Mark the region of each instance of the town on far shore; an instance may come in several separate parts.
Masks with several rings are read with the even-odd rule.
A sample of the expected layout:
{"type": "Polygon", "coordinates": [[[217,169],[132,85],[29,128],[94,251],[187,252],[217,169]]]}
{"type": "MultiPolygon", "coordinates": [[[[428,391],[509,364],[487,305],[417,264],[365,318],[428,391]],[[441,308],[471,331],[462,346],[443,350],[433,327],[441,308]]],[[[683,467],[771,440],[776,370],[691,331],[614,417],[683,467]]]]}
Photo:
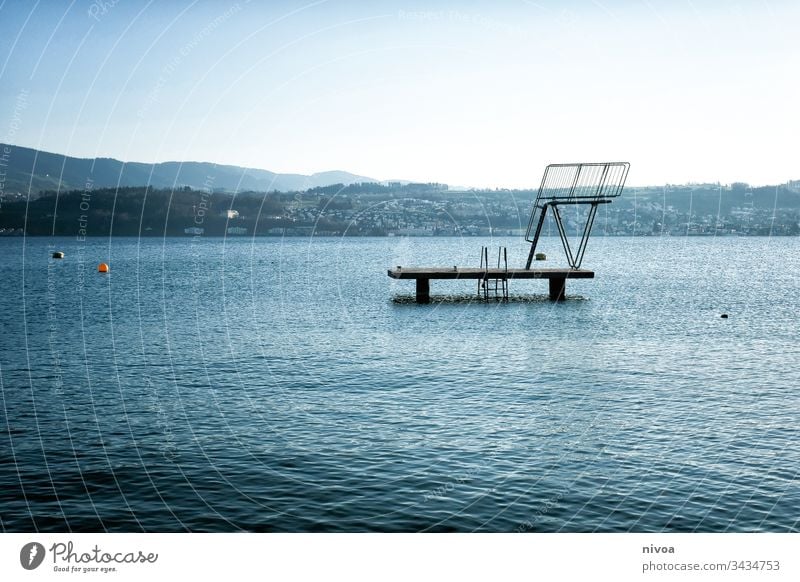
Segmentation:
{"type": "MultiPolygon", "coordinates": [[[[518,236],[525,233],[536,190],[454,189],[440,183],[370,182],[322,186],[300,191],[242,192],[184,185],[171,188],[132,187],[73,190],[66,192],[44,191],[31,196],[20,192],[4,192],[0,205],[0,235],[75,235],[79,228],[87,236],[249,236],[518,236]]],[[[630,236],[795,236],[800,234],[800,181],[790,181],[782,185],[755,187],[742,182],[725,185],[716,183],[634,187],[627,187],[615,204],[601,207],[595,223],[596,234],[630,236]]],[[[570,233],[583,226],[581,209],[564,211],[564,222],[570,233]]],[[[557,235],[552,225],[546,225],[545,234],[557,235]]]]}

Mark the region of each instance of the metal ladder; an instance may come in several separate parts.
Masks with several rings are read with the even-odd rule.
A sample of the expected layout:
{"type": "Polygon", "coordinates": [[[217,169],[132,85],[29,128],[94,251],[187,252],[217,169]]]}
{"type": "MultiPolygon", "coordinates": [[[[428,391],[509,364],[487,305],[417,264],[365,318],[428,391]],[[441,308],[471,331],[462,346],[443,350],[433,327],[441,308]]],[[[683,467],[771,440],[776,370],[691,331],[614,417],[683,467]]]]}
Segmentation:
{"type": "Polygon", "coordinates": [[[489,294],[490,282],[494,280],[494,295],[495,299],[501,299],[507,301],[509,297],[508,284],[508,272],[507,247],[498,247],[497,270],[503,269],[504,273],[499,277],[495,276],[490,276],[489,271],[490,267],[489,262],[488,247],[482,245],[481,252],[480,268],[484,270],[484,274],[478,281],[478,295],[483,296],[484,300],[489,300],[489,294]]]}

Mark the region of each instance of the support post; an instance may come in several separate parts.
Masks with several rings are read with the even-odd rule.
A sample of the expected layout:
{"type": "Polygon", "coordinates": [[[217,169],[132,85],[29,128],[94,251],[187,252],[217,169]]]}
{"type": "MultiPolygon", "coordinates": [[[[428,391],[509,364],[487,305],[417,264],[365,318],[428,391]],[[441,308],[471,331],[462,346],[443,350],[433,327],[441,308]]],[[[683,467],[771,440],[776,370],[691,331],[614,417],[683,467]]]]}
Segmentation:
{"type": "Polygon", "coordinates": [[[416,278],[416,303],[430,303],[430,286],[428,278],[416,278]]]}
{"type": "Polygon", "coordinates": [[[565,295],[566,277],[554,277],[549,279],[549,296],[551,300],[558,301],[565,299],[565,295]]]}

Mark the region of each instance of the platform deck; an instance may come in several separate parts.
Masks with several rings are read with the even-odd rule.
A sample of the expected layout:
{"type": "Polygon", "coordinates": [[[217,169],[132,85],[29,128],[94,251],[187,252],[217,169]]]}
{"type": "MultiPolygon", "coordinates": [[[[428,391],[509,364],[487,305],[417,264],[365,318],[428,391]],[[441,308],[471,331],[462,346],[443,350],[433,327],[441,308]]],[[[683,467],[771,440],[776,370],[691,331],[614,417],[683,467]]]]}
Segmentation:
{"type": "Polygon", "coordinates": [[[594,278],[594,272],[590,270],[554,268],[537,269],[471,268],[452,266],[454,267],[400,267],[388,270],[388,276],[397,279],[414,279],[416,283],[416,294],[417,302],[426,303],[430,301],[430,279],[437,279],[455,280],[460,279],[545,279],[549,280],[549,292],[551,299],[557,300],[564,299],[566,279],[589,279],[594,278]]]}
{"type": "Polygon", "coordinates": [[[506,277],[510,279],[537,279],[570,278],[579,279],[594,278],[594,271],[550,268],[545,269],[497,268],[431,267],[401,267],[388,270],[388,276],[397,279],[475,279],[488,278],[492,279],[506,277]]]}

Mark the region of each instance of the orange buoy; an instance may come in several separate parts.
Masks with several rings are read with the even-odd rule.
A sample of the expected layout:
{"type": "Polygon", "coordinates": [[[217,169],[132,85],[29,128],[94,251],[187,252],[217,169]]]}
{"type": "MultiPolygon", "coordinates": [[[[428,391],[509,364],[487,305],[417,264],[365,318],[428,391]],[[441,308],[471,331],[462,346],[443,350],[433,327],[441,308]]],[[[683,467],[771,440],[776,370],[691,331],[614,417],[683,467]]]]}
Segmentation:
{"type": "Polygon", "coordinates": [[[109,271],[109,265],[105,263],[100,263],[98,266],[98,272],[101,273],[108,273],[109,271]]]}

